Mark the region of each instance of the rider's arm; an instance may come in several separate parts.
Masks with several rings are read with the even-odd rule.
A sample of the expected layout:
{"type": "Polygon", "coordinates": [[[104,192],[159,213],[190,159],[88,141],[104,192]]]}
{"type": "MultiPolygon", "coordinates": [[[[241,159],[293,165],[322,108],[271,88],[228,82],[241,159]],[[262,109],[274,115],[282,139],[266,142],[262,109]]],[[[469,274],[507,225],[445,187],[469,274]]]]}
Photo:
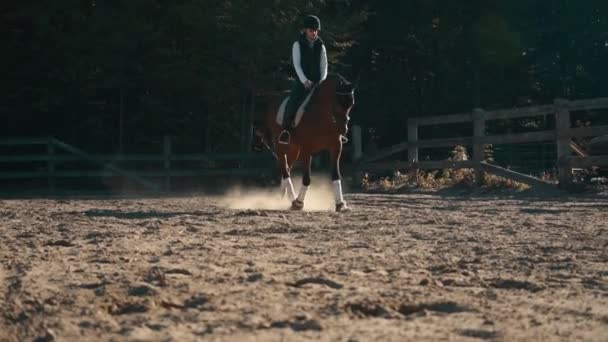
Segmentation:
{"type": "Polygon", "coordinates": [[[304,73],[301,67],[301,61],[300,46],[298,41],[297,41],[293,43],[292,52],[292,59],[294,66],[295,70],[300,81],[304,85],[307,80],[307,78],[304,73]]]}
{"type": "Polygon", "coordinates": [[[321,53],[320,68],[320,75],[321,77],[320,82],[326,79],[328,71],[328,62],[326,50],[324,45],[322,45],[321,53]]]}

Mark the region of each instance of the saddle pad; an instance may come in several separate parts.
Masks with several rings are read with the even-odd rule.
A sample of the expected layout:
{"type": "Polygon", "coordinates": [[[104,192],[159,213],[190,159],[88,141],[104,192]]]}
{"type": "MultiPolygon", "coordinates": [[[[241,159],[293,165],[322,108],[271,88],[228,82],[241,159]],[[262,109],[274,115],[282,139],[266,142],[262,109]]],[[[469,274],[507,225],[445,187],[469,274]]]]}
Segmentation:
{"type": "MultiPolygon", "coordinates": [[[[306,106],[312,97],[316,89],[317,85],[316,84],[306,97],[300,106],[299,106],[294,119],[294,125],[297,127],[304,113],[306,106]]],[[[278,125],[282,125],[286,106],[289,99],[287,96],[282,102],[277,113],[276,122],[278,125]]]]}

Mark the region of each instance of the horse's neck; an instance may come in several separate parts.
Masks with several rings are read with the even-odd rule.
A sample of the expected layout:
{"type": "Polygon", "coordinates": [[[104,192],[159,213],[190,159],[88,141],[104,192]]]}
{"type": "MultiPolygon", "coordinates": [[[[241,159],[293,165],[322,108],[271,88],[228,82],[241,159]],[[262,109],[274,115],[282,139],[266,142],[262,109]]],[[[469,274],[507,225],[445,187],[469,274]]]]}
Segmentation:
{"type": "Polygon", "coordinates": [[[316,96],[312,100],[312,101],[308,115],[309,113],[312,118],[314,116],[316,120],[315,121],[319,123],[326,119],[330,121],[330,114],[332,102],[331,95],[334,87],[331,80],[327,80],[322,83],[318,87],[316,96]]]}

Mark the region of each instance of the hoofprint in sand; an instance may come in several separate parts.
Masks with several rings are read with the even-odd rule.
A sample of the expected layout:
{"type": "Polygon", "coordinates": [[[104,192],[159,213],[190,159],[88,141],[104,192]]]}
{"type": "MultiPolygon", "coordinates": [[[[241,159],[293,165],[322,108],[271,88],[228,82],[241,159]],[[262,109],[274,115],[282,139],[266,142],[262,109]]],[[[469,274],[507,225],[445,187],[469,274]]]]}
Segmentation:
{"type": "Polygon", "coordinates": [[[334,213],[332,196],[312,189],[304,212],[287,211],[288,203],[279,204],[271,194],[234,193],[226,197],[194,196],[147,198],[20,199],[0,201],[0,341],[56,340],[61,341],[192,341],[196,340],[273,341],[326,340],[330,341],[483,340],[526,341],[608,341],[608,201],[600,198],[546,199],[518,197],[452,197],[436,194],[382,195],[358,194],[345,196],[354,210],[347,213],[334,213]]]}

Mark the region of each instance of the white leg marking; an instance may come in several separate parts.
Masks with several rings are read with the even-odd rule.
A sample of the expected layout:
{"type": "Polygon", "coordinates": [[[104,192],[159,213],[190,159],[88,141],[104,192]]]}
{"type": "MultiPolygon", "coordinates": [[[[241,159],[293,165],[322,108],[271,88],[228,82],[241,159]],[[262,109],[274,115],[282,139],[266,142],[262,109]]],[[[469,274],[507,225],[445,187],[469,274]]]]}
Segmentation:
{"type": "Polygon", "coordinates": [[[334,195],[336,204],[344,203],[344,200],[342,190],[341,181],[339,180],[334,180],[332,183],[334,191],[334,195]]]}
{"type": "Polygon", "coordinates": [[[299,192],[297,199],[301,202],[303,203],[305,199],[306,193],[308,189],[308,186],[302,185],[299,192]]]}
{"type": "Polygon", "coordinates": [[[286,190],[289,201],[292,202],[296,198],[294,189],[292,181],[290,177],[281,180],[281,192],[284,196],[286,190]]]}

